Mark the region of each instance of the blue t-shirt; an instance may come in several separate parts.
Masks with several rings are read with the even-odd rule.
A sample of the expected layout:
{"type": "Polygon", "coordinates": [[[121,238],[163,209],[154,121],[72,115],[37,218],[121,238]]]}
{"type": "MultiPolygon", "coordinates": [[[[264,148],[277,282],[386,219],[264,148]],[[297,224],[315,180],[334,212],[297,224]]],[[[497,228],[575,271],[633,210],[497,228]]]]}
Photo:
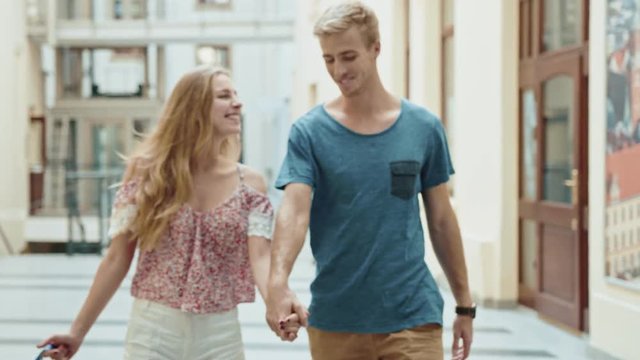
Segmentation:
{"type": "Polygon", "coordinates": [[[428,323],[442,323],[443,301],[436,284],[425,263],[425,245],[417,194],[422,190],[447,182],[453,171],[444,130],[438,118],[425,109],[402,99],[400,114],[394,124],[385,131],[370,136],[354,132],[335,120],[321,105],[314,108],[293,124],[288,144],[288,151],[275,186],[280,189],[291,183],[304,183],[314,188],[310,218],[310,239],[312,251],[317,264],[316,278],[311,285],[310,325],[327,331],[369,333],[382,333],[398,331],[428,323]]]}

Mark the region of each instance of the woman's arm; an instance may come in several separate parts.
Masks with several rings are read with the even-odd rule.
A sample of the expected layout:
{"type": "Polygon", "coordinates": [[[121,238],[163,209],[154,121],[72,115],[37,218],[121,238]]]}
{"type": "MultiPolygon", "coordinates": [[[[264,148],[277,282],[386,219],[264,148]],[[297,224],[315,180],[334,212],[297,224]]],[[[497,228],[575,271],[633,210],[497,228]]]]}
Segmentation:
{"type": "Polygon", "coordinates": [[[129,270],[136,247],[136,241],[130,241],[127,233],[115,237],[112,241],[107,253],[100,264],[86,299],[81,309],[72,324],[68,334],[64,335],[54,335],[41,342],[37,347],[42,347],[48,344],[56,345],[56,349],[46,352],[44,356],[50,356],[55,359],[70,358],[76,353],[84,338],[98,317],[120,285],[129,270]]]}
{"type": "Polygon", "coordinates": [[[250,236],[248,240],[249,242],[249,255],[253,276],[257,287],[264,301],[266,301],[267,297],[267,286],[270,268],[270,254],[271,248],[269,240],[263,237],[254,236],[250,236]]]}

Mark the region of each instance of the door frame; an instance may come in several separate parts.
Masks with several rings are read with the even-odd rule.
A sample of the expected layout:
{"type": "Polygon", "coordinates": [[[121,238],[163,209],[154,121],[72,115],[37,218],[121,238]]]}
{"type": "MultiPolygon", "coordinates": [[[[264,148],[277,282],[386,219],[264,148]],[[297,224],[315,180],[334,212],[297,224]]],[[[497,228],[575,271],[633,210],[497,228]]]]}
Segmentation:
{"type": "Polygon", "coordinates": [[[576,330],[588,331],[588,186],[588,114],[587,110],[588,92],[588,0],[581,0],[582,10],[581,44],[557,50],[542,52],[544,0],[520,0],[519,16],[520,20],[519,79],[518,144],[518,221],[519,291],[518,300],[521,304],[533,308],[542,313],[551,313],[552,319],[570,326],[576,330]],[[543,184],[544,132],[542,87],[545,81],[551,79],[554,75],[568,73],[574,78],[574,98],[575,120],[572,120],[574,139],[573,149],[574,157],[574,168],[578,170],[578,187],[576,203],[572,212],[577,240],[577,254],[576,270],[578,277],[574,295],[580,310],[576,320],[559,310],[562,306],[540,292],[542,279],[542,250],[543,224],[570,225],[560,215],[568,210],[561,207],[540,206],[543,195],[543,184]],[[533,90],[536,101],[536,139],[537,153],[535,174],[537,181],[537,196],[534,201],[523,199],[522,173],[524,165],[522,159],[524,141],[522,127],[523,113],[522,95],[525,90],[533,90]],[[523,231],[522,220],[530,219],[537,222],[537,256],[538,260],[537,275],[537,289],[530,289],[523,285],[523,231]],[[573,67],[568,72],[568,63],[573,67]]]}

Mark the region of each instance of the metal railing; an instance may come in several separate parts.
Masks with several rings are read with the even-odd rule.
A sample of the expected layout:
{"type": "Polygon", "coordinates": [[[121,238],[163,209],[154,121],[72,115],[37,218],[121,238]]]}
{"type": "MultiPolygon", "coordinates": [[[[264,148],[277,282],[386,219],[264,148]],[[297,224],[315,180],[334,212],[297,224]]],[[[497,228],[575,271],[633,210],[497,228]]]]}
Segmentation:
{"type": "Polygon", "coordinates": [[[67,237],[66,250],[67,254],[82,253],[101,253],[103,248],[109,245],[109,239],[107,233],[107,229],[111,206],[116,192],[114,185],[121,181],[124,171],[124,167],[99,168],[95,166],[77,166],[69,161],[54,161],[47,164],[45,170],[49,175],[58,177],[60,181],[54,181],[48,189],[51,193],[49,206],[41,207],[36,204],[31,205],[42,212],[62,210],[67,220],[67,237]],[[90,240],[87,233],[87,221],[97,221],[97,239],[92,236],[90,240]]]}

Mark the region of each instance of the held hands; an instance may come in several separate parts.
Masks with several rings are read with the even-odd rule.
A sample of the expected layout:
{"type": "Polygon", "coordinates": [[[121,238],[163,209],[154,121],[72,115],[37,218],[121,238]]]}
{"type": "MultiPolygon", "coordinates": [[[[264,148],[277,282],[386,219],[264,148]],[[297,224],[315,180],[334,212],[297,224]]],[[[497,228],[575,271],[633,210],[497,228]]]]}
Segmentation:
{"type": "Polygon", "coordinates": [[[269,291],[269,295],[266,302],[267,308],[266,319],[272,331],[284,341],[293,341],[297,338],[297,334],[301,326],[307,326],[309,314],[304,306],[298,300],[293,292],[287,287],[278,288],[274,287],[270,287],[269,291]]]}
{"type": "Polygon", "coordinates": [[[297,335],[300,328],[303,326],[297,313],[293,313],[279,321],[279,328],[280,332],[276,335],[280,336],[283,341],[289,341],[291,342],[297,339],[297,335]]]}
{"type": "Polygon", "coordinates": [[[39,343],[37,347],[44,350],[40,358],[45,358],[49,357],[56,360],[66,360],[72,358],[78,350],[83,340],[83,338],[77,335],[71,334],[61,334],[57,335],[53,335],[39,343]],[[47,350],[47,344],[51,349],[47,350]]]}

